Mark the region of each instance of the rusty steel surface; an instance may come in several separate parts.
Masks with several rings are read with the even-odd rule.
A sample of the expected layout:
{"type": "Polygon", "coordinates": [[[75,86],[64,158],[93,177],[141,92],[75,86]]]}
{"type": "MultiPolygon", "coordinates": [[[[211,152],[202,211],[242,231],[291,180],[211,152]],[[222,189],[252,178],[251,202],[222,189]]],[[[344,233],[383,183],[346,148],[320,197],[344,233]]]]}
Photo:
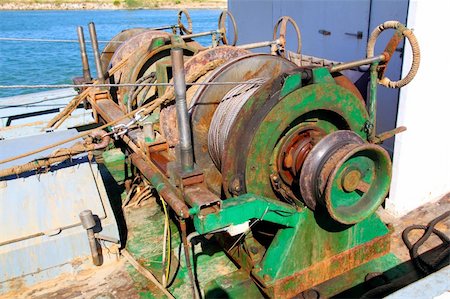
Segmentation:
{"type": "Polygon", "coordinates": [[[202,185],[194,185],[185,187],[184,192],[185,199],[188,204],[193,207],[199,207],[200,209],[210,207],[215,207],[217,212],[220,207],[221,200],[218,196],[210,191],[202,185]]]}
{"type": "Polygon", "coordinates": [[[278,51],[282,57],[286,57],[286,52],[285,54],[286,46],[286,39],[287,23],[291,23],[295,30],[297,39],[297,49],[296,53],[299,54],[301,53],[302,44],[301,37],[300,29],[296,23],[291,17],[287,16],[282,16],[277,22],[274,28],[273,35],[273,40],[277,40],[278,42],[278,51]],[[277,37],[278,27],[279,29],[279,38],[277,38],[277,37]]]}
{"type": "Polygon", "coordinates": [[[385,255],[390,252],[390,233],[376,238],[366,243],[347,250],[341,253],[334,255],[315,264],[304,270],[299,272],[292,276],[281,279],[272,285],[267,285],[265,290],[272,298],[290,298],[310,288],[328,280],[338,276],[367,262],[385,255]]]}
{"type": "MultiPolygon", "coordinates": [[[[170,82],[171,78],[170,68],[171,64],[169,59],[172,46],[169,42],[170,36],[167,32],[165,37],[155,33],[152,38],[149,35],[149,41],[139,47],[134,48],[133,54],[128,60],[119,74],[117,72],[119,83],[154,83],[152,82],[166,83],[170,82]],[[153,79],[150,81],[145,78],[153,79]],[[141,81],[145,79],[148,81],[141,81]]],[[[146,101],[162,95],[161,92],[165,91],[166,87],[141,87],[138,91],[131,87],[120,87],[117,91],[112,90],[113,95],[125,111],[130,111],[145,103],[146,101]]],[[[194,41],[190,41],[180,46],[183,50],[184,56],[189,57],[193,55],[203,48],[201,45],[194,41]]]]}
{"type": "Polygon", "coordinates": [[[364,136],[363,125],[367,118],[367,113],[361,102],[349,91],[335,84],[331,76],[323,77],[328,83],[311,84],[300,88],[294,89],[283,97],[277,91],[283,86],[283,90],[289,90],[289,86],[283,85],[285,79],[294,75],[285,74],[264,84],[247,103],[240,112],[237,123],[233,125],[227,150],[223,158],[222,163],[223,188],[225,192],[236,195],[248,192],[257,192],[263,196],[281,198],[273,189],[269,178],[273,172],[272,166],[267,163],[260,163],[273,155],[280,140],[293,125],[301,124],[305,126],[313,124],[330,133],[336,130],[350,128],[364,136]],[[248,154],[236,156],[235,152],[248,154]]]}
{"type": "Polygon", "coordinates": [[[315,210],[318,201],[325,188],[326,179],[323,174],[331,171],[330,167],[334,167],[329,162],[324,172],[322,168],[326,166],[324,165],[333,153],[334,150],[349,144],[363,144],[362,140],[358,135],[351,131],[340,131],[326,136],[313,148],[304,162],[299,184],[302,197],[309,208],[315,210]],[[318,184],[322,183],[321,191],[318,184]],[[321,174],[322,180],[317,180],[321,174]]]}
{"type": "Polygon", "coordinates": [[[349,78],[341,74],[338,74],[333,77],[336,83],[337,84],[342,87],[345,88],[350,91],[365,105],[365,101],[363,97],[358,89],[349,78]]]}
{"type": "Polygon", "coordinates": [[[224,45],[228,45],[235,46],[237,42],[238,38],[238,31],[237,27],[236,22],[233,15],[227,10],[223,10],[220,15],[219,18],[218,23],[218,27],[223,33],[221,37],[222,42],[224,45]],[[227,16],[231,22],[233,29],[233,42],[230,44],[228,40],[226,35],[227,31],[226,22],[227,16]]]}
{"type": "Polygon", "coordinates": [[[102,52],[101,57],[102,66],[104,67],[104,72],[106,72],[111,61],[111,59],[116,51],[122,44],[124,42],[130,38],[136,35],[146,31],[150,29],[142,28],[133,28],[131,29],[124,30],[112,38],[108,44],[105,47],[102,52]]]}
{"type": "Polygon", "coordinates": [[[189,210],[187,206],[184,202],[176,189],[169,183],[168,183],[166,178],[162,176],[159,172],[155,170],[155,166],[154,166],[149,163],[142,157],[138,153],[134,153],[130,155],[130,157],[132,162],[140,171],[154,186],[158,192],[163,198],[166,203],[170,206],[177,215],[183,218],[189,217],[189,210]]]}
{"type": "MultiPolygon", "coordinates": [[[[186,76],[197,71],[210,61],[221,60],[227,61],[240,56],[250,53],[249,51],[235,48],[230,46],[220,46],[214,48],[201,51],[185,62],[185,68],[186,76]]],[[[177,125],[174,121],[176,118],[176,111],[173,106],[168,106],[161,110],[160,122],[161,132],[170,146],[175,146],[178,142],[179,139],[177,125]]],[[[192,105],[191,102],[194,101],[192,90],[196,90],[201,87],[195,86],[188,86],[187,95],[187,102],[189,109],[192,105]]],[[[204,80],[206,76],[198,79],[197,82],[204,80]]],[[[193,127],[195,127],[192,123],[193,127]]]]}
{"type": "MultiPolygon", "coordinates": [[[[321,197],[331,217],[340,223],[349,224],[353,224],[359,222],[370,215],[375,212],[385,199],[389,189],[392,166],[389,154],[381,147],[375,144],[363,143],[365,144],[349,145],[344,147],[335,152],[330,158],[332,167],[330,173],[324,176],[320,175],[322,181],[328,180],[326,184],[323,184],[325,188],[321,193],[321,197]],[[346,195],[356,191],[360,196],[354,204],[346,195]],[[361,159],[370,159],[370,164],[363,163],[361,159]],[[367,176],[368,172],[372,175],[367,176]],[[342,189],[345,193],[340,192],[342,189]],[[359,163],[356,159],[360,159],[359,163]]],[[[324,169],[329,162],[327,160],[324,169]]]]}
{"type": "MultiPolygon", "coordinates": [[[[209,129],[215,110],[227,92],[236,86],[231,85],[207,86],[200,86],[192,99],[190,105],[191,123],[193,127],[193,134],[194,152],[196,161],[205,171],[207,184],[217,192],[220,192],[221,179],[219,171],[214,164],[208,152],[208,135],[209,129]]],[[[235,59],[215,70],[204,82],[239,82],[246,81],[253,78],[270,78],[295,67],[294,64],[280,57],[264,54],[249,54],[235,59]]]]}
{"type": "Polygon", "coordinates": [[[298,203],[301,201],[301,197],[299,193],[299,176],[305,160],[308,155],[317,142],[327,134],[324,131],[318,127],[313,125],[307,126],[300,126],[293,127],[281,140],[274,154],[273,173],[271,176],[271,182],[275,190],[280,193],[281,196],[288,201],[293,201],[298,203]]]}
{"type": "MultiPolygon", "coordinates": [[[[146,49],[148,49],[155,38],[162,37],[169,38],[171,34],[164,31],[148,30],[139,33],[133,34],[123,43],[118,47],[112,56],[110,63],[110,68],[117,64],[123,59],[128,57],[132,54],[136,54],[137,50],[143,47],[146,49]]],[[[134,64],[130,62],[127,62],[126,66],[123,67],[121,71],[114,73],[114,82],[122,82],[121,79],[123,73],[128,73],[133,66],[134,68],[134,64]]]]}

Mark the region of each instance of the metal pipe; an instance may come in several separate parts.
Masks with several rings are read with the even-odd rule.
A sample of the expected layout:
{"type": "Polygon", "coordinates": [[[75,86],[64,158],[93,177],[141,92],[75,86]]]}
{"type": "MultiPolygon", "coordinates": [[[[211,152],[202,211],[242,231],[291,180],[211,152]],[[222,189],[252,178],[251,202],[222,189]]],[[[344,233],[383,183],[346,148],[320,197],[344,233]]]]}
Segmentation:
{"type": "Polygon", "coordinates": [[[179,28],[179,25],[177,24],[175,25],[168,25],[157,27],[152,28],[149,30],[162,30],[175,28],[179,28]]]}
{"type": "Polygon", "coordinates": [[[192,34],[184,35],[180,35],[180,38],[185,39],[191,39],[193,38],[206,36],[215,34],[219,34],[223,33],[219,30],[213,30],[211,31],[203,32],[192,34]]]}
{"type": "Polygon", "coordinates": [[[339,72],[345,70],[355,68],[364,65],[372,64],[373,63],[383,61],[385,60],[385,57],[382,53],[381,55],[369,58],[359,60],[340,64],[333,66],[330,68],[330,72],[339,72]]]}
{"type": "Polygon", "coordinates": [[[144,160],[139,154],[133,152],[130,156],[132,162],[139,170],[150,182],[152,185],[164,199],[167,203],[179,217],[184,218],[189,218],[189,209],[181,198],[174,189],[160,173],[152,169],[151,165],[144,160]]]}
{"type": "Polygon", "coordinates": [[[91,252],[92,260],[94,265],[99,266],[102,264],[102,258],[99,252],[97,239],[95,238],[95,234],[93,230],[96,224],[91,210],[85,210],[81,212],[80,211],[79,217],[81,222],[83,226],[86,230],[87,232],[88,240],[91,252]]]}
{"type": "Polygon", "coordinates": [[[83,28],[82,26],[78,26],[77,28],[78,40],[80,46],[81,62],[82,60],[83,76],[84,80],[87,82],[91,81],[92,77],[91,77],[87,54],[86,49],[86,45],[85,41],[83,28]]]}
{"type": "Polygon", "coordinates": [[[370,71],[370,93],[368,107],[369,118],[368,131],[368,139],[370,142],[374,142],[376,138],[375,139],[376,133],[376,119],[377,97],[377,90],[378,72],[377,70],[378,66],[378,62],[374,62],[371,66],[370,71]]]}
{"type": "Polygon", "coordinates": [[[90,22],[89,25],[89,31],[93,50],[97,74],[97,78],[99,82],[100,83],[104,83],[104,79],[103,68],[101,61],[99,49],[98,45],[98,41],[94,22],[90,22]]]}
{"type": "Polygon", "coordinates": [[[261,47],[271,46],[275,44],[279,44],[279,42],[278,40],[275,40],[271,41],[266,41],[253,43],[241,45],[237,46],[237,48],[248,49],[263,48],[261,47]]]}
{"type": "Polygon", "coordinates": [[[172,68],[173,72],[174,85],[178,126],[180,139],[180,151],[182,171],[185,172],[191,172],[194,168],[193,149],[192,145],[191,132],[189,121],[189,117],[186,99],[186,90],[185,73],[183,57],[183,49],[179,48],[173,48],[171,51],[172,68]]]}

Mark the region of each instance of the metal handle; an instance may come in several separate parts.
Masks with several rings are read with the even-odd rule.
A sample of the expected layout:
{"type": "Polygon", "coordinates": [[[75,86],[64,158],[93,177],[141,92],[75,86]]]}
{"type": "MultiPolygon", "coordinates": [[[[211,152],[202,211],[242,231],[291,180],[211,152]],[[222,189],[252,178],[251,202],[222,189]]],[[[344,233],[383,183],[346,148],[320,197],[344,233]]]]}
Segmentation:
{"type": "Polygon", "coordinates": [[[345,32],[345,35],[352,36],[356,37],[358,39],[362,39],[363,37],[363,33],[362,31],[358,31],[355,33],[345,32]]]}
{"type": "Polygon", "coordinates": [[[331,35],[331,32],[324,29],[322,29],[318,31],[319,33],[325,36],[327,36],[331,35]]]}

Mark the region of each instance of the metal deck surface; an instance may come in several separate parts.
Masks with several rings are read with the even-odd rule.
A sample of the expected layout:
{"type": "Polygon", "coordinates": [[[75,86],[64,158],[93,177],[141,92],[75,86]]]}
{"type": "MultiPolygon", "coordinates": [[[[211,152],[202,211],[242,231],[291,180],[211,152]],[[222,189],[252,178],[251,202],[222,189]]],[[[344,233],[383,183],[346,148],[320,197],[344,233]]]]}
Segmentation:
{"type": "MultiPolygon", "coordinates": [[[[33,288],[23,289],[21,294],[14,298],[80,298],[164,298],[160,291],[132,268],[122,257],[117,263],[92,269],[76,275],[69,275],[64,277],[64,281],[58,280],[52,280],[33,288]]],[[[160,255],[162,251],[161,244],[157,236],[150,236],[152,230],[161,230],[162,211],[154,198],[147,201],[142,205],[128,210],[127,215],[127,222],[130,226],[130,236],[142,235],[139,237],[154,241],[145,248],[141,248],[143,255],[137,258],[142,265],[152,269],[157,277],[161,273],[153,270],[158,267],[160,255]],[[146,225],[153,220],[160,219],[145,230],[146,225]]],[[[398,229],[393,236],[393,244],[391,252],[401,256],[405,262],[410,262],[403,243],[395,237],[400,234],[402,229],[410,224],[427,224],[430,220],[441,214],[450,207],[450,196],[446,196],[439,201],[430,204],[401,218],[395,219],[391,217],[392,225],[398,229]]],[[[200,278],[208,280],[215,284],[214,277],[220,274],[218,269],[222,269],[222,274],[231,273],[236,269],[231,261],[224,269],[220,265],[221,255],[213,254],[207,247],[197,246],[196,253],[199,257],[197,262],[202,264],[199,268],[200,278]],[[208,270],[215,271],[208,274],[208,270]]],[[[421,286],[421,298],[432,298],[436,296],[440,298],[447,298],[448,292],[443,290],[450,288],[450,281],[448,277],[448,266],[441,271],[417,282],[417,287],[421,286]],[[422,281],[432,285],[436,283],[436,288],[423,288],[422,281]]],[[[170,289],[177,298],[190,298],[190,291],[185,280],[186,288],[178,284],[173,285],[170,289]]],[[[411,288],[418,292],[420,291],[412,285],[387,298],[419,298],[416,296],[410,297],[411,288]]],[[[424,251],[434,248],[440,244],[440,239],[430,238],[424,251]]],[[[438,228],[448,235],[450,234],[450,219],[440,224],[438,228]]],[[[178,240],[174,240],[173,249],[179,245],[178,240]]],[[[226,279],[221,280],[222,286],[226,286],[226,279]]],[[[173,235],[174,239],[179,236],[173,235]]],[[[174,260],[178,260],[178,255],[174,260]]]]}
{"type": "MultiPolygon", "coordinates": [[[[68,88],[39,92],[9,97],[0,98],[0,139],[6,139],[39,134],[45,131],[47,122],[59,113],[77,94],[73,89],[68,88]]],[[[63,123],[59,129],[64,129],[83,125],[93,123],[92,110],[76,109],[68,119],[63,123]]]]}

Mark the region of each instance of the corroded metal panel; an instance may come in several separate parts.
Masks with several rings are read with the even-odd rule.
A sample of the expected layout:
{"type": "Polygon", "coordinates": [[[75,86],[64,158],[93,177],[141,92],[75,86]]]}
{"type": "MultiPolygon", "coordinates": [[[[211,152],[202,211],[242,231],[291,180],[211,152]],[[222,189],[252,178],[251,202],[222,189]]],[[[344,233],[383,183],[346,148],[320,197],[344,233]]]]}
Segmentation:
{"type": "Polygon", "coordinates": [[[75,225],[80,222],[78,214],[87,208],[91,209],[99,218],[105,218],[105,212],[98,193],[96,184],[92,177],[91,169],[85,158],[79,158],[65,164],[63,168],[55,169],[47,173],[6,181],[6,186],[0,188],[0,219],[1,226],[0,243],[41,233],[50,234],[58,233],[59,230],[75,225]]]}
{"type": "MultiPolygon", "coordinates": [[[[18,287],[27,286],[52,278],[64,273],[74,273],[86,267],[87,257],[91,254],[85,230],[80,223],[78,214],[85,209],[92,209],[96,223],[95,231],[109,237],[119,239],[117,224],[97,164],[88,161],[87,155],[83,154],[65,162],[53,166],[45,171],[25,173],[0,179],[0,294],[13,290],[18,287]]],[[[36,136],[0,141],[0,160],[28,151],[77,135],[77,130],[64,131],[43,134],[36,136]]],[[[31,161],[49,153],[43,152],[32,156],[0,165],[1,169],[31,161]]],[[[68,142],[64,147],[72,145],[68,142]]]]}

